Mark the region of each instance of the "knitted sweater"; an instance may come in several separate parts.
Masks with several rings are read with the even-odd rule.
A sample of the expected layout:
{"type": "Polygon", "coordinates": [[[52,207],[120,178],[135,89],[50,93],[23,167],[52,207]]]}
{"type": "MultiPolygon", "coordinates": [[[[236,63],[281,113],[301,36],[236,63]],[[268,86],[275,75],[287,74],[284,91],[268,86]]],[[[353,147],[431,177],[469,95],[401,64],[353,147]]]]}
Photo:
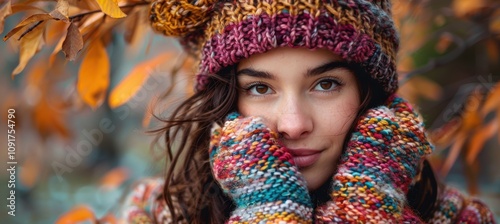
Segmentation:
{"type": "MultiPolygon", "coordinates": [[[[368,223],[406,222],[411,223],[424,223],[414,210],[409,207],[406,196],[418,172],[417,167],[426,154],[430,152],[430,145],[425,138],[422,124],[409,104],[400,98],[391,96],[386,106],[371,109],[359,120],[340,162],[338,170],[334,176],[331,197],[326,203],[317,207],[314,212],[314,221],[318,223],[351,223],[355,222],[368,223]]],[[[154,221],[160,223],[172,223],[168,209],[161,196],[164,182],[163,178],[150,178],[138,182],[122,203],[117,216],[129,223],[150,223],[154,221]]],[[[485,205],[477,199],[466,197],[454,188],[444,186],[436,197],[433,208],[430,212],[429,223],[495,223],[493,215],[485,205]]],[[[239,212],[230,217],[232,221],[236,220],[260,223],[265,220],[239,212]]],[[[229,123],[232,127],[228,129],[223,129],[222,132],[228,132],[231,139],[239,139],[245,143],[245,139],[233,138],[231,131],[234,127],[234,123],[229,123]]],[[[173,200],[174,208],[180,208],[177,202],[173,200]]],[[[223,143],[224,146],[234,144],[233,140],[229,144],[223,143]]],[[[305,219],[296,219],[295,223],[300,222],[305,219]]],[[[251,131],[259,134],[259,129],[251,131]]],[[[179,209],[175,214],[182,214],[179,209]]],[[[218,164],[225,167],[229,165],[218,164]]]]}

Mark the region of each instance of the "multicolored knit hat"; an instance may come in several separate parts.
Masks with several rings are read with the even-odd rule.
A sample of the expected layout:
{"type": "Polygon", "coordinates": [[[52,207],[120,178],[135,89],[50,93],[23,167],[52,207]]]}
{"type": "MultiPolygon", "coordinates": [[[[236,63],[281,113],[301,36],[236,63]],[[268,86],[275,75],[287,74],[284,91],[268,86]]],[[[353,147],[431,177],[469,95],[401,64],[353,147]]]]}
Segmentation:
{"type": "Polygon", "coordinates": [[[395,92],[398,87],[395,59],[399,43],[399,39],[392,20],[390,11],[391,7],[390,0],[229,0],[156,0],[151,4],[150,18],[153,29],[168,36],[179,37],[182,45],[200,61],[197,76],[197,90],[204,88],[210,75],[216,73],[223,68],[237,63],[241,60],[249,57],[254,54],[262,53],[275,48],[287,46],[292,47],[306,47],[310,49],[326,48],[339,55],[348,62],[360,64],[371,76],[381,84],[385,92],[389,94],[395,92]]]}

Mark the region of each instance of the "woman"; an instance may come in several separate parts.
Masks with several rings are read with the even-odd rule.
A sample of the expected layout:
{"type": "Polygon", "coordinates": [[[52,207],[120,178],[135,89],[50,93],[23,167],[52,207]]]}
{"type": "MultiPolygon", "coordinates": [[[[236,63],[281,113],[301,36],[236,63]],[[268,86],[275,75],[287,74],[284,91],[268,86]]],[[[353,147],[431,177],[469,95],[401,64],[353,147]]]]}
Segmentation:
{"type": "Polygon", "coordinates": [[[168,36],[177,36],[187,51],[200,60],[197,78],[197,92],[182,103],[165,123],[165,127],[156,131],[165,136],[169,162],[166,177],[146,179],[139,182],[125,199],[119,213],[127,222],[138,223],[265,223],[270,222],[311,223],[341,222],[395,223],[450,222],[492,223],[494,219],[490,211],[479,201],[467,198],[451,188],[438,185],[425,158],[432,150],[417,114],[409,104],[395,94],[398,80],[395,67],[398,38],[391,18],[389,1],[318,1],[270,1],[158,0],[152,3],[150,18],[154,29],[168,36]]]}

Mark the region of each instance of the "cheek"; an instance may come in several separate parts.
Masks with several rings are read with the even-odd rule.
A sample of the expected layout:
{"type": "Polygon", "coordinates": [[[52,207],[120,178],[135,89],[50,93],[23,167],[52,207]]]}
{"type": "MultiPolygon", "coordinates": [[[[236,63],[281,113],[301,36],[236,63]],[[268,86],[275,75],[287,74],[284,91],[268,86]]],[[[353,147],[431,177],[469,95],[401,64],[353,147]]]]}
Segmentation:
{"type": "Polygon", "coordinates": [[[239,113],[245,116],[248,109],[247,108],[244,102],[242,102],[241,98],[239,98],[237,104],[237,109],[239,113]]]}
{"type": "Polygon", "coordinates": [[[249,103],[244,100],[240,99],[238,99],[238,104],[237,102],[238,107],[237,108],[239,113],[244,116],[246,117],[249,116],[260,116],[260,114],[258,114],[259,108],[259,106],[254,104],[249,103]]]}
{"type": "Polygon", "coordinates": [[[273,110],[271,105],[267,105],[263,103],[257,103],[253,102],[249,103],[245,103],[245,102],[240,100],[237,105],[238,105],[237,111],[244,117],[259,117],[263,119],[262,121],[265,125],[267,127],[273,130],[276,130],[276,117],[278,117],[274,115],[278,114],[273,110]]]}
{"type": "Polygon", "coordinates": [[[323,134],[324,135],[339,137],[345,137],[345,136],[351,127],[358,112],[359,105],[355,103],[346,103],[341,105],[332,105],[326,110],[322,110],[318,116],[324,118],[317,121],[316,120],[318,127],[322,126],[323,134]]]}
{"type": "Polygon", "coordinates": [[[271,121],[274,116],[271,116],[271,114],[276,114],[272,107],[273,106],[268,103],[262,102],[253,102],[243,99],[239,98],[237,105],[237,109],[240,114],[245,117],[253,116],[258,117],[264,118],[265,121],[271,121]]]}
{"type": "Polygon", "coordinates": [[[326,118],[317,123],[318,139],[315,141],[324,142],[327,148],[323,156],[313,169],[308,170],[303,173],[308,183],[309,190],[315,190],[333,176],[337,168],[337,163],[343,151],[344,143],[349,136],[349,130],[354,120],[357,113],[358,105],[354,104],[346,104],[341,107],[340,105],[331,106],[327,112],[322,113],[321,117],[326,118]]]}

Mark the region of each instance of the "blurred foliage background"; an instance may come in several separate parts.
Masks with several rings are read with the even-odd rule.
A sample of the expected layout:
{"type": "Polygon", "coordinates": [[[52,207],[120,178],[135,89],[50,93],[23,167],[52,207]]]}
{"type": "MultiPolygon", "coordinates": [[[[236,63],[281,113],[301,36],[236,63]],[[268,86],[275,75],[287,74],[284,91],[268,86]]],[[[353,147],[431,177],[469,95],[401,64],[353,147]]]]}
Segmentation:
{"type": "MultiPolygon", "coordinates": [[[[20,0],[15,1],[0,1],[0,31],[5,38],[0,45],[0,125],[7,128],[7,111],[11,108],[15,109],[16,151],[16,217],[9,217],[3,205],[0,219],[13,223],[72,223],[82,221],[96,221],[118,202],[120,196],[133,181],[145,176],[162,175],[165,159],[161,146],[150,147],[153,137],[145,131],[159,125],[151,115],[165,115],[183,98],[192,93],[194,62],[181,53],[181,48],[174,39],[153,34],[148,25],[148,0],[60,0],[56,1],[20,0]]],[[[497,170],[500,157],[500,2],[492,0],[393,0],[393,12],[401,41],[398,63],[401,84],[400,93],[416,105],[421,112],[436,148],[431,160],[436,171],[444,181],[480,198],[500,217],[500,174],[497,170]]],[[[9,174],[3,169],[0,173],[1,197],[9,197],[7,185],[9,174]]],[[[8,164],[6,149],[0,158],[3,164],[8,164]]],[[[7,145],[7,137],[1,137],[0,144],[7,145]]]]}

